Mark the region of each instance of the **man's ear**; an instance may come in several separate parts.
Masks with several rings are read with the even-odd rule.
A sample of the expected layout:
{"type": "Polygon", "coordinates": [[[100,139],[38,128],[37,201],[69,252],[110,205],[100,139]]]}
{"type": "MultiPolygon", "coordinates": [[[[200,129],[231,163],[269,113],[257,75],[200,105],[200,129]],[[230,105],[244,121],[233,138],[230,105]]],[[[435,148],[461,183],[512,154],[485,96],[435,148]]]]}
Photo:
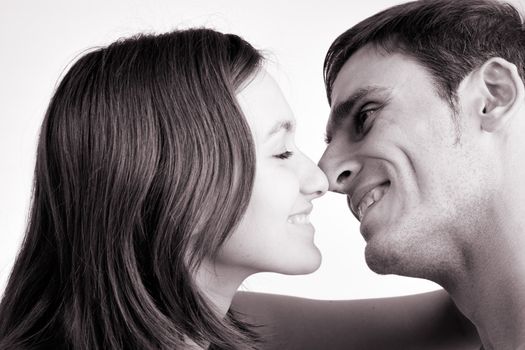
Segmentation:
{"type": "Polygon", "coordinates": [[[476,113],[479,117],[481,127],[484,131],[491,132],[499,130],[510,119],[517,113],[524,101],[525,91],[523,83],[518,73],[515,65],[502,58],[496,57],[488,60],[477,70],[471,74],[475,75],[471,81],[478,85],[474,88],[477,92],[478,96],[476,109],[476,113]]]}

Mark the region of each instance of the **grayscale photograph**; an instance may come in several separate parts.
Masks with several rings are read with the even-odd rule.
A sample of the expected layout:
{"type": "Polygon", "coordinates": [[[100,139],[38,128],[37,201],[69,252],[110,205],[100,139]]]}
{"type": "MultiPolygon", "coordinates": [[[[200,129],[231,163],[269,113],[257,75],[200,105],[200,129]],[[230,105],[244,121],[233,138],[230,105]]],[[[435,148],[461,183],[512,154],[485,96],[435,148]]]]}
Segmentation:
{"type": "Polygon", "coordinates": [[[0,350],[525,350],[525,0],[394,0],[358,1],[127,0],[0,1],[0,350]]]}

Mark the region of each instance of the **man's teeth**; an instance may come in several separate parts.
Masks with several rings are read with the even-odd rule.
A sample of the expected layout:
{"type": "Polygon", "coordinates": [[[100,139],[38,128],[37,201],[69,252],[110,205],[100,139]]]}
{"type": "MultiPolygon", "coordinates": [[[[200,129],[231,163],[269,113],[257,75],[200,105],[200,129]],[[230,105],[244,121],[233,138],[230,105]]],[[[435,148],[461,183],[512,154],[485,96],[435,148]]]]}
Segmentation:
{"type": "Polygon", "coordinates": [[[310,224],[310,222],[309,215],[305,214],[298,214],[296,215],[291,216],[288,218],[288,222],[294,224],[310,224]]]}
{"type": "Polygon", "coordinates": [[[357,209],[357,213],[360,221],[361,221],[369,207],[373,205],[373,204],[381,199],[385,194],[388,187],[387,185],[382,185],[374,188],[365,195],[359,204],[357,209]]]}

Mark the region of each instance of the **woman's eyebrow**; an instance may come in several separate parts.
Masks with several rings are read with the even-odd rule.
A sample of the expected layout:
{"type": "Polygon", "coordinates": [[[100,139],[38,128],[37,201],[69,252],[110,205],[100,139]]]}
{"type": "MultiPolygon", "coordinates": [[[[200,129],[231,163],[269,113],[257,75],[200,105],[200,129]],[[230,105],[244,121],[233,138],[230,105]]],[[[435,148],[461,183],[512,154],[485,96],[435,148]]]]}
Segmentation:
{"type": "Polygon", "coordinates": [[[265,136],[265,140],[269,139],[270,138],[283,130],[286,132],[290,132],[294,130],[295,130],[295,122],[291,120],[281,120],[283,121],[279,121],[276,123],[274,125],[265,136]]]}

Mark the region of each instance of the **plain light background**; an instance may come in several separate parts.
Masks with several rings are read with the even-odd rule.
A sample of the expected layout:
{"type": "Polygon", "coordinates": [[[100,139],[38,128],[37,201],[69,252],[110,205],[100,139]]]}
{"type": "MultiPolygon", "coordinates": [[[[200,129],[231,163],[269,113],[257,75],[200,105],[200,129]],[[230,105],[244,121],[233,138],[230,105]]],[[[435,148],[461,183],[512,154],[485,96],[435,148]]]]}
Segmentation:
{"type": "MultiPolygon", "coordinates": [[[[333,40],[352,25],[378,11],[403,1],[389,0],[368,1],[365,6],[360,2],[330,0],[326,1],[288,1],[208,0],[204,1],[91,0],[76,1],[66,0],[29,1],[25,0],[0,0],[0,295],[4,289],[15,257],[22,240],[28,213],[38,131],[46,108],[55,86],[64,70],[85,50],[95,46],[106,45],[119,38],[142,32],[161,32],[195,26],[206,26],[220,31],[238,34],[266,53],[269,62],[267,68],[278,81],[296,116],[298,126],[297,145],[316,162],[324,150],[324,129],[329,111],[322,78],[322,66],[325,53],[333,40]]],[[[438,289],[437,285],[427,281],[396,276],[379,276],[369,270],[364,260],[364,242],[359,233],[358,224],[349,211],[343,196],[330,193],[314,202],[315,208],[311,218],[316,228],[316,242],[323,255],[323,264],[317,272],[306,276],[284,276],[271,273],[258,274],[249,278],[241,288],[247,290],[286,294],[319,299],[350,299],[402,295],[438,289]]]]}

